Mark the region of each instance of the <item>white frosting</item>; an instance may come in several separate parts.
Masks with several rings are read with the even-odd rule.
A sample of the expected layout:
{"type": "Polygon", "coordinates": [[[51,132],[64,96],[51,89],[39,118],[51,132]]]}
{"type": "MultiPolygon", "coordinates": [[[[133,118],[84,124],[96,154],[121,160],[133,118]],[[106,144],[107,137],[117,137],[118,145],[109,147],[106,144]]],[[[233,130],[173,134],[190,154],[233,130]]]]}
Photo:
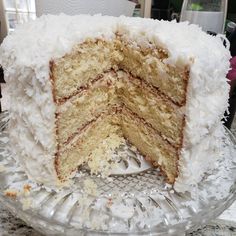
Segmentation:
{"type": "Polygon", "coordinates": [[[225,76],[229,68],[230,55],[228,50],[224,47],[220,38],[208,35],[195,25],[190,25],[186,22],[182,23],[159,21],[148,19],[120,17],[102,17],[98,15],[92,17],[87,15],[73,16],[62,15],[58,16],[52,16],[48,15],[18,27],[13,34],[8,36],[4,41],[0,49],[0,64],[3,66],[11,98],[11,116],[10,135],[12,142],[12,149],[19,161],[31,177],[39,182],[54,186],[57,178],[54,169],[54,155],[56,148],[54,129],[55,121],[55,106],[53,101],[49,76],[49,61],[53,58],[58,58],[69,52],[74,45],[82,42],[89,38],[103,38],[109,40],[115,37],[115,33],[119,33],[129,40],[134,40],[141,45],[153,44],[168,49],[169,57],[164,62],[170,64],[181,63],[190,65],[190,79],[188,87],[187,103],[185,108],[186,120],[186,127],[184,131],[184,141],[180,159],[179,176],[175,184],[176,189],[180,191],[190,190],[192,185],[197,184],[205,171],[214,166],[215,159],[220,156],[221,148],[221,137],[224,136],[221,120],[226,109],[229,89],[225,76]]]}

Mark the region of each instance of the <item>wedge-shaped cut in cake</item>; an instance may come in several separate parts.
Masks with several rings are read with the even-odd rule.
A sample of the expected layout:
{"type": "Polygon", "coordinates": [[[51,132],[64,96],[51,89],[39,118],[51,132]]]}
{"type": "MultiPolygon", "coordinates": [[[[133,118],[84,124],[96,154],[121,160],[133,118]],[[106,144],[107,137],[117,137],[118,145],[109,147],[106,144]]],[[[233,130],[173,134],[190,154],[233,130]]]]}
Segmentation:
{"type": "Polygon", "coordinates": [[[87,41],[74,47],[72,51],[61,58],[52,60],[50,70],[52,84],[54,85],[54,100],[58,105],[56,127],[59,153],[56,157],[56,168],[59,178],[63,180],[68,178],[75,169],[80,165],[87,162],[89,155],[97,145],[111,133],[111,126],[120,126],[120,134],[137,147],[145,157],[157,166],[161,167],[169,182],[173,183],[178,174],[178,153],[182,145],[182,134],[184,126],[184,113],[180,110],[185,104],[186,89],[189,77],[188,65],[182,65],[178,68],[167,66],[162,60],[168,55],[164,49],[154,48],[148,50],[144,48],[132,49],[133,42],[128,42],[120,36],[108,42],[97,39],[87,41]],[[111,116],[111,109],[116,109],[116,113],[111,116]],[[176,83],[171,83],[173,75],[176,79],[176,83]],[[66,151],[61,151],[61,147],[65,147],[66,151]],[[106,120],[107,115],[111,118],[106,120]],[[161,80],[166,80],[165,84],[161,80]]]}
{"type": "Polygon", "coordinates": [[[1,58],[0,62],[3,66],[12,99],[10,124],[9,129],[13,152],[28,174],[35,181],[51,186],[56,186],[74,176],[78,167],[86,163],[97,173],[102,172],[98,164],[106,150],[94,153],[105,140],[109,140],[107,150],[117,147],[124,138],[138,149],[141,154],[156,167],[160,167],[168,183],[172,183],[180,191],[188,190],[190,186],[200,181],[205,171],[214,166],[215,159],[220,156],[224,132],[221,120],[226,109],[229,87],[225,78],[229,65],[229,53],[219,38],[210,36],[201,31],[197,26],[180,23],[121,17],[86,16],[84,15],[71,17],[64,15],[58,16],[44,16],[19,28],[5,40],[1,48],[1,58]]]}

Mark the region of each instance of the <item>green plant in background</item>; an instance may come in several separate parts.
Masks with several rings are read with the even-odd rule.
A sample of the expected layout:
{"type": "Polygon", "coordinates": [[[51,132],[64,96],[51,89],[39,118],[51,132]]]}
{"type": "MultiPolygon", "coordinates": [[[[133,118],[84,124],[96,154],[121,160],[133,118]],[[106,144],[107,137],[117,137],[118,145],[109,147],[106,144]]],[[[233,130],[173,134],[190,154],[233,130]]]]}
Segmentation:
{"type": "MultiPolygon", "coordinates": [[[[228,12],[236,15],[236,0],[228,0],[228,12]]],[[[181,12],[181,8],[182,6],[183,0],[171,0],[171,2],[174,8],[175,12],[181,12]]]]}
{"type": "Polygon", "coordinates": [[[204,10],[203,9],[203,8],[200,4],[194,3],[193,3],[189,6],[189,10],[198,11],[204,10]]]}
{"type": "MultiPolygon", "coordinates": [[[[228,12],[227,19],[231,20],[232,21],[236,22],[236,0],[228,0],[228,12]]],[[[181,8],[182,6],[183,0],[171,0],[172,5],[174,9],[174,12],[180,13],[181,12],[181,8]]]]}

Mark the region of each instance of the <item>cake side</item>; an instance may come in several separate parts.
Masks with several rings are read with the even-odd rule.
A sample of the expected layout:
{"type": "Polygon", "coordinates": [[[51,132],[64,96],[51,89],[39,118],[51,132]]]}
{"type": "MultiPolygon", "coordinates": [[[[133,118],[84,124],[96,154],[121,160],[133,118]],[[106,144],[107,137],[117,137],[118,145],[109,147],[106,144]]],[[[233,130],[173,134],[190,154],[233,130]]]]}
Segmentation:
{"type": "MultiPolygon", "coordinates": [[[[10,119],[8,129],[10,141],[11,140],[9,148],[14,158],[23,168],[29,177],[40,183],[44,183],[47,185],[52,185],[56,186],[59,182],[55,171],[54,162],[54,154],[56,150],[55,117],[55,108],[52,95],[52,87],[49,79],[45,84],[36,79],[38,75],[36,70],[40,71],[42,68],[23,66],[19,61],[15,60],[13,65],[10,57],[8,60],[5,60],[1,63],[4,67],[4,73],[7,84],[8,94],[10,98],[10,105],[9,109],[10,119]]],[[[49,76],[46,72],[43,76],[49,76]]],[[[44,67],[45,72],[48,70],[44,67]]]]}

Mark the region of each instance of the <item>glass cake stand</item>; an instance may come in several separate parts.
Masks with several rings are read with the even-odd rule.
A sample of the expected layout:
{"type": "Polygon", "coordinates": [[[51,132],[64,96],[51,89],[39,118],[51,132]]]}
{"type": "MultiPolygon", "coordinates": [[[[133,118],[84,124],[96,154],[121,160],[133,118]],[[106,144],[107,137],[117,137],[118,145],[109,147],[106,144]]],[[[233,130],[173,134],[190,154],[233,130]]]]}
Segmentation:
{"type": "Polygon", "coordinates": [[[172,186],[166,184],[158,169],[152,169],[137,152],[133,151],[128,145],[117,150],[117,155],[121,157],[120,165],[116,171],[111,177],[105,178],[90,175],[86,169],[81,169],[68,186],[60,190],[53,190],[37,184],[29,180],[24,172],[16,163],[8,149],[9,138],[5,128],[9,117],[5,112],[1,116],[0,127],[1,131],[0,136],[0,200],[12,213],[43,234],[54,235],[168,235],[184,235],[187,231],[192,231],[206,224],[218,216],[233,203],[236,198],[236,160],[235,139],[231,133],[227,130],[228,137],[224,140],[223,157],[218,160],[216,164],[217,168],[210,173],[206,173],[201,183],[193,187],[192,193],[177,193],[172,186]]]}

